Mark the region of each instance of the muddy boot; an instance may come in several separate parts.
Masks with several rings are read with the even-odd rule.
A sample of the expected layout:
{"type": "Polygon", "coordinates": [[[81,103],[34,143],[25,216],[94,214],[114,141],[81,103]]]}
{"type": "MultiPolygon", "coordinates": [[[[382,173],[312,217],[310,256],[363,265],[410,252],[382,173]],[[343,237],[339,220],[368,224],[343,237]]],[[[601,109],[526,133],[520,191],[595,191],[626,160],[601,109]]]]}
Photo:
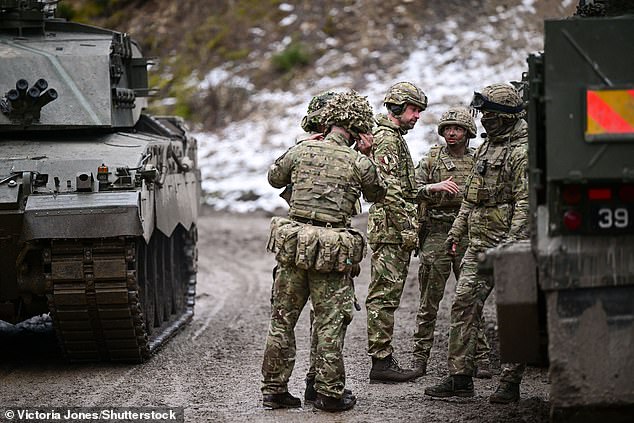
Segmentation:
{"type": "MultiPolygon", "coordinates": [[[[308,376],[305,380],[306,383],[306,387],[304,395],[304,400],[307,402],[314,402],[317,397],[317,393],[314,387],[315,382],[315,378],[308,378],[308,376]]],[[[343,396],[346,397],[350,397],[356,399],[355,395],[352,395],[352,391],[348,389],[344,389],[343,396]]]]}
{"type": "Polygon", "coordinates": [[[426,375],[427,360],[419,358],[415,358],[412,364],[413,371],[416,373],[416,377],[418,377],[426,375]]]}
{"type": "Polygon", "coordinates": [[[450,375],[439,384],[426,388],[424,392],[427,395],[434,397],[470,397],[474,396],[474,388],[472,378],[471,376],[463,375],[450,375]]]}
{"type": "Polygon", "coordinates": [[[415,371],[401,368],[391,354],[383,359],[372,357],[372,367],[369,375],[370,383],[396,383],[409,381],[419,376],[415,371]]]}
{"type": "Polygon", "coordinates": [[[519,401],[520,396],[519,389],[519,383],[500,381],[499,385],[494,394],[489,397],[489,402],[492,403],[506,404],[519,401]]]}
{"type": "Polygon", "coordinates": [[[290,393],[286,392],[287,393],[275,394],[263,394],[263,407],[266,409],[291,408],[301,408],[301,400],[298,398],[291,395],[290,393]]]}
{"type": "Polygon", "coordinates": [[[490,366],[488,362],[478,362],[476,364],[474,377],[481,379],[491,379],[492,377],[492,373],[490,369],[490,366]]]}
{"type": "Polygon", "coordinates": [[[344,395],[343,397],[339,399],[318,393],[314,403],[314,407],[321,410],[331,412],[336,412],[345,411],[353,408],[356,403],[356,398],[351,392],[349,396],[344,395]]]}

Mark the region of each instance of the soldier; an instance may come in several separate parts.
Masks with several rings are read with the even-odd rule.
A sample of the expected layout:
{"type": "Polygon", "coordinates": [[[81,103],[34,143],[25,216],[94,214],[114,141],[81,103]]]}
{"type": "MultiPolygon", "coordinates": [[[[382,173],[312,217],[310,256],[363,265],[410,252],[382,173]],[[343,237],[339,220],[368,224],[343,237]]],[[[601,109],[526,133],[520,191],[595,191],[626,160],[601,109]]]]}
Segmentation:
{"type": "Polygon", "coordinates": [[[292,183],[293,187],[290,201],[289,218],[273,217],[267,249],[275,253],[278,266],[273,289],[271,318],[262,367],[263,381],[262,390],[264,408],[295,408],[301,406],[301,400],[288,393],[288,383],[295,361],[295,346],[294,329],[302,309],[310,296],[314,309],[314,331],[317,341],[315,356],[316,375],[314,385],[316,392],[315,408],[329,411],[342,411],[352,408],[356,402],[356,396],[344,394],[345,374],[342,351],[346,328],[351,321],[354,293],[348,276],[353,266],[361,261],[365,252],[365,241],[361,232],[350,226],[355,204],[362,192],[367,201],[378,201],[385,195],[386,189],[373,162],[363,154],[370,155],[372,148],[372,110],[366,99],[355,92],[338,93],[322,110],[326,133],[324,140],[307,140],[291,148],[272,165],[267,175],[272,187],[280,188],[292,183]],[[348,147],[354,143],[362,154],[348,147]]]}
{"type": "MultiPolygon", "coordinates": [[[[296,144],[309,140],[323,140],[326,129],[323,123],[322,112],[325,106],[337,94],[333,91],[325,91],[312,98],[308,106],[306,116],[304,116],[301,122],[301,127],[306,132],[298,137],[296,144]]],[[[314,319],[314,311],[311,301],[309,317],[311,338],[309,361],[309,368],[305,380],[306,388],[304,394],[304,400],[307,402],[312,402],[316,399],[317,393],[314,388],[316,372],[316,365],[315,361],[317,345],[317,338],[316,333],[313,329],[314,319]]],[[[285,189],[280,195],[290,205],[292,189],[292,184],[288,184],[285,189]]],[[[359,264],[355,264],[349,276],[351,280],[360,273],[360,268],[359,264]]],[[[348,396],[352,395],[351,390],[345,389],[343,394],[348,396]]],[[[359,200],[356,205],[357,210],[361,208],[359,200]]],[[[355,308],[359,307],[355,299],[355,308]]],[[[275,280],[275,270],[274,272],[273,280],[275,280]]]]}
{"type": "MultiPolygon", "coordinates": [[[[433,343],[435,326],[439,303],[443,297],[446,282],[452,270],[458,281],[460,272],[459,267],[467,245],[466,236],[461,240],[454,256],[446,255],[445,242],[449,230],[458,213],[464,192],[464,183],[472,168],[475,150],[468,146],[469,139],[476,137],[476,126],[473,118],[468,110],[462,107],[452,107],[441,116],[438,127],[438,134],[444,138],[446,146],[434,145],[418,165],[416,171],[417,184],[419,188],[419,225],[420,263],[418,275],[420,290],[420,304],[416,319],[417,327],[414,337],[414,369],[421,376],[426,374],[427,364],[433,343]]],[[[476,377],[491,378],[488,355],[490,350],[483,328],[479,328],[476,358],[476,377]]]]}
{"type": "Polygon", "coordinates": [[[394,325],[394,314],[399,305],[410,262],[411,253],[417,246],[417,221],[415,168],[404,135],[414,127],[421,113],[427,107],[427,98],[421,89],[409,82],[399,82],[390,87],[383,101],[389,113],[377,115],[377,125],[374,130],[375,146],[374,157],[388,188],[385,198],[369,207],[368,240],[372,250],[371,265],[371,280],[366,301],[368,341],[369,345],[368,352],[372,359],[372,366],[369,377],[371,382],[402,382],[410,380],[418,376],[416,372],[401,368],[393,356],[392,340],[394,325]]]}
{"type": "MultiPolygon", "coordinates": [[[[487,133],[486,141],[478,148],[475,157],[475,165],[466,183],[466,192],[458,216],[454,222],[446,241],[447,252],[454,255],[459,243],[468,230],[468,247],[461,264],[462,268],[451,311],[448,363],[450,375],[440,383],[425,389],[425,394],[436,397],[473,396],[474,358],[477,334],[484,304],[493,287],[492,281],[477,274],[477,255],[503,242],[526,238],[528,234],[527,145],[527,123],[520,117],[524,116],[522,99],[514,88],[507,84],[494,84],[484,88],[483,93],[475,93],[471,106],[482,112],[481,122],[487,133]]],[[[514,365],[504,369],[498,389],[490,398],[490,402],[510,402],[519,400],[519,383],[524,369],[524,365],[514,365]]]]}

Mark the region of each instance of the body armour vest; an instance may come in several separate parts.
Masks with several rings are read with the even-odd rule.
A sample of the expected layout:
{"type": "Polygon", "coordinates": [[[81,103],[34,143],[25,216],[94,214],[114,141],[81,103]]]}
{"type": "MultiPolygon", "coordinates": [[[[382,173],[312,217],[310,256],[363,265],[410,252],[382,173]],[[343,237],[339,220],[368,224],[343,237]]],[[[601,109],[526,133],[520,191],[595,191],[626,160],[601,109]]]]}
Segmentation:
{"type": "Polygon", "coordinates": [[[443,181],[450,177],[460,187],[460,192],[455,195],[444,192],[434,193],[430,194],[426,200],[426,206],[429,217],[436,218],[443,218],[447,213],[452,214],[454,218],[461,206],[467,180],[471,172],[474,161],[474,149],[467,147],[465,154],[461,157],[455,157],[450,154],[446,146],[440,146],[436,145],[431,148],[429,153],[430,161],[428,180],[429,184],[443,181]]]}
{"type": "Polygon", "coordinates": [[[510,158],[516,148],[526,149],[527,139],[523,125],[519,131],[498,139],[487,139],[479,148],[476,154],[473,171],[467,180],[465,199],[479,206],[490,207],[513,202],[513,177],[510,158]]]}
{"type": "Polygon", "coordinates": [[[354,181],[355,170],[354,165],[358,153],[346,146],[337,144],[330,134],[326,139],[315,141],[305,141],[301,144],[296,166],[292,176],[293,186],[289,215],[292,216],[332,223],[346,224],[355,211],[355,205],[361,194],[360,188],[354,181]]]}

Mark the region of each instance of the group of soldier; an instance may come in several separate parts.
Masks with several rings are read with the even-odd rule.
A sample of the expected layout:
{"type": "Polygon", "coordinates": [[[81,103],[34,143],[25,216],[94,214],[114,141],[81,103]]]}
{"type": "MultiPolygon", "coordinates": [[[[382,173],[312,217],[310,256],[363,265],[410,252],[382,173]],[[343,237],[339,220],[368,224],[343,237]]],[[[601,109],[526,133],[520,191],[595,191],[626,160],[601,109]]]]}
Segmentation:
{"type": "MultiPolygon", "coordinates": [[[[269,168],[268,181],[274,188],[285,188],[283,196],[289,203],[288,217],[273,217],[267,249],[277,255],[271,298],[271,317],[262,366],[263,381],[262,388],[264,408],[301,408],[301,400],[288,392],[288,382],[295,363],[295,325],[309,297],[311,301],[311,351],[304,400],[325,411],[345,411],[355,406],[356,396],[346,388],[343,352],[344,337],[356,303],[352,278],[359,274],[359,263],[367,251],[363,234],[351,226],[351,217],[360,212],[360,195],[369,203],[367,239],[372,252],[370,282],[365,303],[367,314],[368,353],[371,357],[370,383],[396,383],[410,381],[426,374],[438,308],[452,270],[458,280],[451,310],[448,357],[449,375],[438,384],[425,388],[425,394],[433,397],[474,396],[473,377],[491,377],[488,360],[489,348],[484,329],[483,306],[493,287],[491,279],[477,274],[478,255],[493,246],[527,237],[527,129],[521,97],[511,84],[493,84],[474,94],[470,109],[452,106],[441,116],[437,132],[446,142],[432,147],[416,168],[403,135],[413,128],[429,102],[423,91],[411,82],[398,82],[389,88],[384,99],[386,113],[375,116],[366,98],[353,91],[321,93],[311,101],[301,126],[307,133],[269,168]],[[416,319],[412,369],[403,369],[393,356],[394,313],[398,309],[413,251],[420,255],[419,273],[420,303],[416,319]],[[473,112],[480,112],[486,138],[476,150],[467,144],[477,135],[473,112]]],[[[497,390],[489,398],[491,402],[506,403],[517,401],[524,365],[518,362],[504,367],[497,390]]]]}

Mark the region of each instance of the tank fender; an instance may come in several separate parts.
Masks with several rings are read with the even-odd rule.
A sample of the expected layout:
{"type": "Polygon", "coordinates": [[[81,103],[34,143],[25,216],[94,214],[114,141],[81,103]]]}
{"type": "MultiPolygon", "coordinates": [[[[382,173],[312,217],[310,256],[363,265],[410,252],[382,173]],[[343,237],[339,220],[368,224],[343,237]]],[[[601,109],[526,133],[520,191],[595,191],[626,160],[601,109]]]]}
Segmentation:
{"type": "Polygon", "coordinates": [[[169,237],[179,223],[185,228],[189,229],[197,219],[200,199],[199,186],[199,172],[193,171],[184,173],[172,174],[167,175],[163,184],[159,189],[155,191],[156,219],[156,227],[167,236],[169,237]]]}
{"type": "Polygon", "coordinates": [[[25,241],[50,238],[93,238],[123,236],[139,236],[144,234],[139,205],[141,200],[138,192],[101,192],[99,193],[83,193],[56,195],[32,195],[28,197],[24,215],[24,227],[23,236],[25,241]]]}

